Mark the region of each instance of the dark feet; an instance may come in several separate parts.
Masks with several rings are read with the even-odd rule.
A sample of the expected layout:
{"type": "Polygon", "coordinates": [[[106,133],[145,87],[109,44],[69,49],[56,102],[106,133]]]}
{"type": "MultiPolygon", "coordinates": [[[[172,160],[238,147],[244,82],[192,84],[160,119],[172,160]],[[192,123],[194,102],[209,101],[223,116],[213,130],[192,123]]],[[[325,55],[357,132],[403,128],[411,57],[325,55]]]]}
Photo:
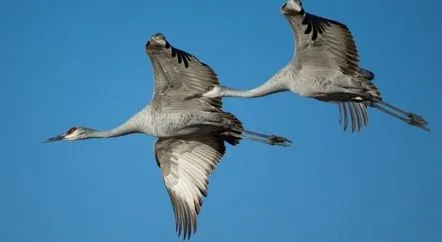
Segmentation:
{"type": "Polygon", "coordinates": [[[291,145],[289,144],[293,142],[291,141],[290,140],[283,137],[272,135],[269,138],[271,146],[272,145],[276,145],[283,146],[287,147],[291,145]]]}
{"type": "Polygon", "coordinates": [[[419,115],[414,113],[410,113],[407,115],[408,119],[408,124],[418,127],[424,129],[422,130],[430,131],[430,129],[426,126],[428,125],[427,121],[426,121],[419,115]]]}

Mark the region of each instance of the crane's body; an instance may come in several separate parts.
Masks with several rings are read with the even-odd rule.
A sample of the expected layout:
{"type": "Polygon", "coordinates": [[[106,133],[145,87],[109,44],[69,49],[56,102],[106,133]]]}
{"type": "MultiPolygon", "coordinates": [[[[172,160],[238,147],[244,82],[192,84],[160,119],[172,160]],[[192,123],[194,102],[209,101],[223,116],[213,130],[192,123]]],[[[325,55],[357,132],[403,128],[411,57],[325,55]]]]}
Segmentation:
{"type": "Polygon", "coordinates": [[[338,103],[342,121],[344,125],[345,131],[351,119],[352,131],[358,131],[367,125],[368,120],[367,107],[373,107],[405,122],[428,131],[427,122],[417,114],[404,111],[387,103],[383,100],[379,91],[372,81],[375,75],[370,71],[359,67],[359,58],[356,46],[350,31],[345,25],[336,21],[311,14],[305,11],[300,0],[288,0],[281,8],[281,12],[287,19],[292,30],[295,41],[295,52],[292,60],[284,67],[263,84],[255,88],[247,90],[239,90],[218,85],[203,93],[190,94],[185,100],[191,100],[195,97],[238,97],[251,98],[260,97],[283,91],[290,91],[296,94],[326,102],[338,103]]]}
{"type": "MultiPolygon", "coordinates": [[[[348,87],[354,86],[356,82],[361,82],[360,77],[355,78],[350,76],[344,75],[338,71],[329,70],[326,74],[322,74],[320,70],[313,75],[312,73],[306,72],[290,62],[267,81],[263,84],[253,89],[243,91],[224,87],[215,91],[211,90],[215,95],[215,92],[223,92],[222,97],[244,97],[249,98],[260,97],[279,92],[286,91],[290,91],[298,95],[305,97],[315,97],[320,96],[320,93],[328,93],[349,92],[348,88],[343,88],[343,86],[348,87]],[[269,93],[270,89],[274,92],[269,93]]],[[[211,93],[207,93],[206,96],[211,96],[211,93]]]]}
{"type": "Polygon", "coordinates": [[[198,135],[206,135],[214,131],[222,129],[228,129],[229,125],[233,125],[231,121],[221,112],[193,111],[194,112],[172,111],[165,111],[160,108],[157,109],[150,105],[149,105],[129,119],[129,125],[133,125],[133,129],[137,132],[143,133],[147,135],[151,135],[160,138],[164,138],[177,136],[198,135]],[[210,126],[205,129],[200,128],[203,126],[210,126]]]}
{"type": "Polygon", "coordinates": [[[291,141],[282,137],[271,135],[265,135],[245,130],[240,122],[233,114],[223,111],[221,98],[212,98],[202,97],[185,102],[181,101],[190,92],[202,91],[217,84],[218,80],[214,71],[207,65],[201,62],[194,56],[170,45],[162,34],[154,34],[146,45],[146,52],[152,61],[155,79],[154,95],[150,104],[116,128],[103,131],[81,127],[73,127],[63,134],[50,138],[45,142],[52,142],[62,140],[78,140],[94,138],[109,138],[136,133],[140,133],[153,136],[158,138],[154,145],[155,159],[162,172],[165,184],[173,206],[178,234],[188,239],[192,233],[196,232],[197,216],[202,205],[203,197],[207,195],[208,187],[208,178],[225,153],[225,142],[235,146],[241,139],[245,138],[272,145],[288,146],[291,141]]]}

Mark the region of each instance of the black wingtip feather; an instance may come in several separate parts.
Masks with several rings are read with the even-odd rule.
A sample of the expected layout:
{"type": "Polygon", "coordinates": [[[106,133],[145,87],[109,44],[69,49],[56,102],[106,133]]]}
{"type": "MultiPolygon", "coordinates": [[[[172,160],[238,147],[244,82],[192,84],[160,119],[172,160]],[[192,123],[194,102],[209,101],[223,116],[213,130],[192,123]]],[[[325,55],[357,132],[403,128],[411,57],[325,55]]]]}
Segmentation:
{"type": "Polygon", "coordinates": [[[312,33],[311,40],[314,41],[318,38],[318,33],[321,34],[323,33],[325,29],[329,27],[333,24],[337,25],[347,30],[349,30],[347,26],[341,23],[334,20],[328,19],[311,14],[307,13],[306,13],[301,23],[303,25],[307,25],[307,27],[305,31],[304,30],[304,34],[308,34],[312,33]]]}
{"type": "MultiPolygon", "coordinates": [[[[191,54],[177,48],[173,47],[170,43],[166,41],[166,45],[165,48],[167,49],[171,49],[171,54],[173,58],[177,57],[178,63],[180,64],[184,63],[182,64],[186,67],[184,68],[189,68],[189,62],[193,61],[191,60],[193,59],[198,60],[196,57],[191,54]]],[[[202,65],[207,66],[206,64],[202,63],[201,63],[202,65]]]]}

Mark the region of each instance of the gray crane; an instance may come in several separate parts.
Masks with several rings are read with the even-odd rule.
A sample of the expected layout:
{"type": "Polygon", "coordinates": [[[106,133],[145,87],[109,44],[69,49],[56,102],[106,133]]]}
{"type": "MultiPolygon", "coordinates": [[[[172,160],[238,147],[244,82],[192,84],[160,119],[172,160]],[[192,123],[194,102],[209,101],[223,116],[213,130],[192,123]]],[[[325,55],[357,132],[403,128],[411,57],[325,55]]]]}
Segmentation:
{"type": "Polygon", "coordinates": [[[243,138],[278,146],[289,146],[290,140],[279,136],[261,134],[245,130],[242,124],[233,114],[223,111],[221,98],[213,98],[201,97],[185,102],[181,101],[190,93],[201,92],[219,84],[216,73],[207,65],[200,61],[194,56],[172,46],[161,33],[157,33],[152,36],[145,46],[146,52],[152,62],[155,80],[153,98],[150,104],[121,125],[111,130],[102,131],[81,127],[74,127],[62,134],[49,139],[45,142],[51,142],[63,140],[80,140],[94,138],[108,138],[126,135],[134,133],[140,133],[153,136],[158,138],[154,145],[154,151],[157,164],[161,169],[165,185],[171,200],[174,211],[178,236],[182,235],[184,239],[189,239],[192,233],[196,233],[197,225],[197,217],[208,190],[208,178],[225,153],[225,142],[235,146],[243,138]]]}
{"type": "Polygon", "coordinates": [[[190,95],[185,100],[201,96],[210,97],[236,97],[251,98],[260,97],[283,91],[290,91],[302,96],[312,98],[326,102],[338,103],[341,121],[346,131],[350,118],[352,125],[352,131],[359,131],[368,124],[367,107],[373,107],[409,124],[429,131],[427,122],[417,114],[404,111],[383,101],[380,93],[372,81],[374,77],[373,73],[360,67],[357,49],[351,32],[344,24],[308,13],[304,9],[301,0],[288,0],[281,8],[281,12],[287,19],[292,29],[295,41],[295,53],[292,60],[263,84],[255,88],[247,90],[239,90],[218,85],[203,93],[197,93],[190,95]]]}

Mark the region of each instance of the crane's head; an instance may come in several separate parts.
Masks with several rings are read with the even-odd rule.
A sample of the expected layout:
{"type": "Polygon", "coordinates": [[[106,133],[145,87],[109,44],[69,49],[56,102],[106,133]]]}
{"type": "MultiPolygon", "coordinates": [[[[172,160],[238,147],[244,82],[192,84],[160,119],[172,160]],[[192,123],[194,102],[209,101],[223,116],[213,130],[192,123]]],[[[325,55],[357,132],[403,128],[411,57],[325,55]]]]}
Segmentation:
{"type": "Polygon", "coordinates": [[[147,42],[145,46],[146,52],[149,48],[162,47],[167,47],[168,43],[165,37],[162,33],[156,33],[151,36],[151,37],[147,42]]]}
{"type": "Polygon", "coordinates": [[[287,0],[281,7],[281,13],[286,16],[291,16],[304,15],[305,13],[301,0],[287,0]]]}
{"type": "Polygon", "coordinates": [[[48,139],[44,142],[46,143],[64,140],[81,140],[90,138],[92,134],[93,134],[97,131],[89,128],[79,127],[72,127],[64,133],[48,139]]]}

